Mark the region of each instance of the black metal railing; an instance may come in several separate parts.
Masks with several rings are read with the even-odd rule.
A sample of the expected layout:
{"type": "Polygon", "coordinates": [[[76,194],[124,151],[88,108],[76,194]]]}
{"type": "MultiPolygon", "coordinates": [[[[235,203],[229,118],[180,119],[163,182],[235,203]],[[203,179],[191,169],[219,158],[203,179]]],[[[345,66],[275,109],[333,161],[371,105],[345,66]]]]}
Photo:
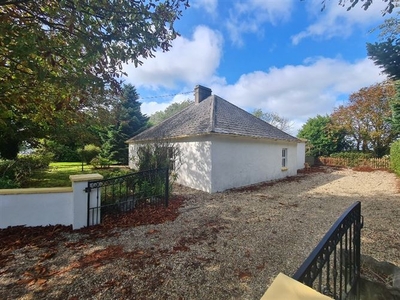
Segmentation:
{"type": "Polygon", "coordinates": [[[361,230],[363,226],[363,219],[361,215],[361,202],[356,202],[348,208],[334,224],[326,234],[321,241],[293,276],[293,278],[322,293],[335,299],[359,298],[359,290],[358,286],[360,274],[360,254],[361,230]]]}
{"type": "Polygon", "coordinates": [[[167,208],[169,199],[169,170],[167,169],[157,169],[138,172],[112,178],[93,181],[89,181],[86,190],[88,197],[87,203],[88,207],[87,226],[98,224],[103,220],[105,216],[112,214],[118,214],[134,210],[139,206],[153,204],[164,204],[167,208]]]}

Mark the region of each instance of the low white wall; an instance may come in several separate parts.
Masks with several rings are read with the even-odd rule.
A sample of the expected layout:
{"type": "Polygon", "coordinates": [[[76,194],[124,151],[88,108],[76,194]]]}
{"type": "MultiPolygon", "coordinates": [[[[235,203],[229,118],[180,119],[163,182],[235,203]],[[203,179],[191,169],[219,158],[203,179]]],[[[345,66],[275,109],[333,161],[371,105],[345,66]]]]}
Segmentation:
{"type": "Polygon", "coordinates": [[[104,178],[98,174],[87,174],[83,175],[71,175],[72,187],[60,188],[40,188],[18,189],[4,189],[0,190],[0,228],[6,228],[10,226],[16,226],[20,225],[31,226],[64,225],[72,225],[74,230],[87,226],[87,194],[84,190],[89,180],[98,180],[104,178]]]}
{"type": "Polygon", "coordinates": [[[73,205],[72,198],[72,188],[57,188],[53,189],[47,188],[36,189],[0,190],[0,228],[5,228],[9,226],[25,225],[28,226],[54,225],[58,224],[63,225],[71,225],[73,220],[72,209],[73,205]]]}

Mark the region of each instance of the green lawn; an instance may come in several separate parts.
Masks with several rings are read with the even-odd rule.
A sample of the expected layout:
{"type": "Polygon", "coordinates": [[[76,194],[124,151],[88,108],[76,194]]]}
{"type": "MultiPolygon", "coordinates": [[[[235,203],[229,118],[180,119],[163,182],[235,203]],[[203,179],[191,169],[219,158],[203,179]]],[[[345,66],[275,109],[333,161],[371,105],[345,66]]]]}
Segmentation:
{"type": "Polygon", "coordinates": [[[107,178],[110,177],[122,175],[131,171],[126,168],[120,167],[122,168],[115,167],[104,169],[95,169],[90,165],[83,164],[83,172],[82,169],[82,162],[56,162],[52,163],[51,162],[48,170],[35,172],[31,178],[22,186],[25,188],[54,187],[68,187],[72,185],[69,179],[69,175],[85,174],[98,173],[102,175],[107,178]]]}

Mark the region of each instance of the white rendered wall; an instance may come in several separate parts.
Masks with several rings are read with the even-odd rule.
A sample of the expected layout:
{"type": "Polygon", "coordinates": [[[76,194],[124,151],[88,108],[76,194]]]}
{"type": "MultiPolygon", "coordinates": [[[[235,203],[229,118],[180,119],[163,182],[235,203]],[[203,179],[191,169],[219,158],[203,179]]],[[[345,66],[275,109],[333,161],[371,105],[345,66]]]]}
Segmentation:
{"type": "Polygon", "coordinates": [[[216,192],[225,190],[230,188],[239,187],[256,183],[278,179],[297,174],[297,143],[289,143],[243,138],[235,138],[214,136],[212,139],[212,185],[211,192],[216,192]],[[287,168],[282,168],[282,148],[288,148],[287,168]]]}
{"type": "Polygon", "coordinates": [[[138,146],[139,145],[130,143],[129,146],[129,155],[128,159],[129,163],[129,168],[133,169],[137,169],[137,150],[138,146]]]}
{"type": "MultiPolygon", "coordinates": [[[[304,167],[304,161],[305,157],[304,152],[300,161],[302,150],[298,148],[298,144],[286,142],[236,137],[226,137],[218,135],[212,136],[196,137],[181,139],[172,143],[177,147],[179,147],[181,155],[181,165],[177,171],[178,177],[176,182],[189,187],[211,193],[225,190],[230,188],[239,187],[256,183],[273,180],[296,175],[300,165],[304,167]],[[282,169],[282,148],[288,148],[287,168],[282,169]]],[[[129,166],[135,169],[135,161],[137,144],[129,144],[129,166]]]]}
{"type": "MultiPolygon", "coordinates": [[[[72,225],[72,229],[78,229],[87,226],[88,218],[88,194],[84,191],[88,185],[88,181],[96,180],[100,180],[104,177],[99,174],[82,174],[78,175],[71,175],[70,179],[72,183],[72,187],[60,188],[38,188],[16,189],[0,189],[0,228],[5,228],[12,226],[24,225],[29,226],[64,225],[72,225]]],[[[91,201],[95,200],[96,189],[92,189],[91,201]]],[[[100,220],[100,211],[97,219],[95,220],[100,220]]]]}
{"type": "MultiPolygon", "coordinates": [[[[206,140],[204,137],[193,137],[191,138],[180,139],[180,141],[171,141],[171,145],[179,148],[180,159],[175,162],[177,177],[176,183],[181,184],[196,189],[208,192],[211,192],[211,142],[206,140]]],[[[137,168],[137,149],[142,144],[129,144],[129,168],[137,168]]]]}
{"type": "Polygon", "coordinates": [[[297,144],[297,169],[302,169],[304,168],[305,158],[305,147],[306,143],[305,142],[301,142],[297,144]]]}
{"type": "Polygon", "coordinates": [[[177,172],[178,176],[177,183],[196,189],[211,193],[211,173],[212,169],[211,162],[211,142],[199,137],[197,138],[188,139],[182,142],[176,143],[180,150],[181,156],[181,165],[177,172]]]}
{"type": "Polygon", "coordinates": [[[61,224],[62,225],[71,225],[73,222],[73,207],[72,188],[67,188],[63,189],[59,188],[52,189],[46,188],[48,189],[21,189],[19,194],[14,193],[8,193],[0,191],[0,228],[5,228],[9,226],[25,225],[28,226],[40,226],[61,224]]]}

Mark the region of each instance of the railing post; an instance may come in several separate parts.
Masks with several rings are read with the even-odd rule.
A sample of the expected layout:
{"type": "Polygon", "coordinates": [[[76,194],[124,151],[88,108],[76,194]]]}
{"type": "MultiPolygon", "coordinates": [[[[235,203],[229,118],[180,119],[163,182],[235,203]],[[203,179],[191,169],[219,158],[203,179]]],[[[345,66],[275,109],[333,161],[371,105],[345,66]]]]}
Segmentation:
{"type": "Polygon", "coordinates": [[[101,187],[99,186],[92,186],[95,185],[97,181],[92,180],[87,183],[87,188],[84,190],[87,194],[87,226],[97,225],[101,223],[101,187]]]}
{"type": "Polygon", "coordinates": [[[360,248],[361,240],[360,236],[363,225],[361,213],[361,202],[356,202],[347,209],[333,225],[317,246],[296,272],[293,276],[293,278],[311,287],[315,287],[315,280],[318,280],[318,284],[317,289],[336,299],[342,299],[350,294],[355,295],[359,295],[359,289],[358,285],[360,276],[360,248]],[[333,295],[330,289],[330,281],[329,279],[332,274],[334,277],[333,295]],[[337,287],[337,269],[339,269],[339,290],[337,287]],[[325,286],[326,290],[322,290],[321,281],[326,280],[325,286]],[[337,265],[337,256],[336,251],[339,250],[339,260],[337,265]],[[322,272],[326,269],[326,275],[323,279],[322,272]],[[331,256],[333,254],[333,263],[331,266],[331,256]]]}
{"type": "Polygon", "coordinates": [[[169,203],[169,170],[168,168],[164,171],[166,172],[165,185],[165,207],[168,207],[169,203]]]}
{"type": "Polygon", "coordinates": [[[355,225],[355,240],[356,252],[356,256],[355,261],[356,259],[356,266],[357,270],[356,271],[356,299],[360,299],[360,287],[359,282],[360,284],[361,264],[361,230],[363,227],[363,218],[361,214],[361,204],[360,202],[358,207],[359,211],[357,215],[357,219],[355,225]]]}

